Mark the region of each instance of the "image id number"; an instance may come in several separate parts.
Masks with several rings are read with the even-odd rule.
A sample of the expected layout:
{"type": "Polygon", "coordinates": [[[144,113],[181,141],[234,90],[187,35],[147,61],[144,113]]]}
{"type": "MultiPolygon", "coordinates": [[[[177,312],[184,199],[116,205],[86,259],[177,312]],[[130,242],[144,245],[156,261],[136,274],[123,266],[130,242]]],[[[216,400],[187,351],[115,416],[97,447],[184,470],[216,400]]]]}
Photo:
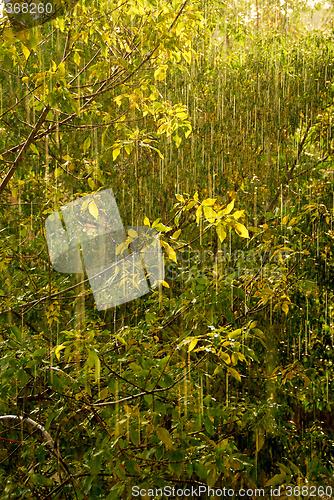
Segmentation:
{"type": "Polygon", "coordinates": [[[317,498],[326,496],[326,498],[332,498],[333,490],[332,486],[294,486],[296,487],[290,486],[286,486],[286,496],[290,497],[291,496],[297,497],[301,495],[311,497],[317,497],[317,498]]]}
{"type": "Polygon", "coordinates": [[[45,3],[47,4],[39,3],[5,3],[5,6],[7,14],[17,14],[21,13],[38,14],[45,14],[43,13],[51,14],[53,9],[52,3],[45,3]]]}

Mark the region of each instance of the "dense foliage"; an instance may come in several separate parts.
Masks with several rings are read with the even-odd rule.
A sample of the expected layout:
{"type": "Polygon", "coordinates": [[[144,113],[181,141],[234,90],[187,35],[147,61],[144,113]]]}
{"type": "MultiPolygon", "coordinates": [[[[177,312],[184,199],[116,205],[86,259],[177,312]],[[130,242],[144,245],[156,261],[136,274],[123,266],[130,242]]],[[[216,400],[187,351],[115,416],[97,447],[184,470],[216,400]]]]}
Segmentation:
{"type": "Polygon", "coordinates": [[[1,217],[0,262],[0,372],[0,490],[2,499],[132,499],[133,488],[194,487],[233,488],[238,499],[237,489],[264,489],[281,486],[281,498],[310,498],[311,485],[323,499],[334,496],[333,362],[334,358],[333,177],[333,34],[330,9],[321,29],[315,30],[304,20],[313,15],[303,2],[233,2],[126,0],[82,0],[65,16],[23,32],[2,29],[0,52],[1,107],[0,111],[1,217]],[[112,187],[124,225],[150,225],[159,231],[165,258],[165,279],[158,289],[132,302],[101,312],[97,311],[89,285],[83,274],[62,274],[52,269],[47,249],[44,223],[50,213],[76,198],[112,187]],[[309,488],[288,494],[290,485],[309,488]]]}

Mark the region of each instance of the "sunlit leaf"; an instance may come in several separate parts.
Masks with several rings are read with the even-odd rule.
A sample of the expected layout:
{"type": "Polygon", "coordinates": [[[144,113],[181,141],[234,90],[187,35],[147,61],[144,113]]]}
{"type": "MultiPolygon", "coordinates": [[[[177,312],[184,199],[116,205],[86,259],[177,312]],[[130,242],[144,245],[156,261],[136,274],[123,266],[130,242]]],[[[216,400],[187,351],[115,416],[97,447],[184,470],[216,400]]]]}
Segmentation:
{"type": "Polygon", "coordinates": [[[227,235],[227,234],[224,227],[221,223],[218,223],[216,230],[218,237],[221,243],[224,241],[227,235]]]}
{"type": "Polygon", "coordinates": [[[212,199],[208,198],[208,199],[203,200],[202,205],[205,206],[213,206],[216,201],[216,199],[212,199]]]}
{"type": "Polygon", "coordinates": [[[219,215],[226,215],[230,214],[234,207],[234,204],[235,200],[233,199],[227,206],[226,208],[221,211],[219,211],[219,215]]]}
{"type": "Polygon", "coordinates": [[[112,157],[113,155],[113,160],[116,160],[117,158],[120,154],[120,148],[116,148],[113,150],[112,157]]]}
{"type": "Polygon", "coordinates": [[[237,223],[234,224],[234,228],[238,235],[244,238],[249,238],[249,234],[247,228],[242,224],[237,222],[237,223]]]}
{"type": "Polygon", "coordinates": [[[193,338],[195,339],[192,339],[188,347],[188,352],[190,352],[195,348],[197,344],[199,339],[197,338],[193,338]]]}

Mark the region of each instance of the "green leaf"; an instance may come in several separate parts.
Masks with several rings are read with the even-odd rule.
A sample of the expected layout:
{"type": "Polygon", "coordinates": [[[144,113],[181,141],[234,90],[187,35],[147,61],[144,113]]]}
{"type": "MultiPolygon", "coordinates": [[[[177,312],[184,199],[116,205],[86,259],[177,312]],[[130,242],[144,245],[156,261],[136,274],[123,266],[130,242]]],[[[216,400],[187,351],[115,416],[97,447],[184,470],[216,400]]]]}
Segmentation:
{"type": "Polygon", "coordinates": [[[258,433],[256,441],[256,450],[257,452],[261,450],[265,442],[265,437],[264,432],[263,430],[258,433]]]}
{"type": "Polygon", "coordinates": [[[274,486],[281,485],[286,482],[287,478],[287,476],[284,472],[284,474],[280,473],[282,474],[277,474],[267,481],[264,486],[274,486]]]}
{"type": "Polygon", "coordinates": [[[96,351],[90,350],[88,354],[88,361],[87,359],[88,366],[93,367],[94,365],[94,374],[95,382],[99,382],[98,381],[100,378],[100,370],[101,372],[100,360],[98,354],[97,355],[96,351]]]}
{"type": "Polygon", "coordinates": [[[110,488],[110,492],[108,496],[107,495],[106,500],[120,500],[118,499],[122,498],[122,494],[125,488],[125,483],[118,483],[116,484],[110,488]]]}
{"type": "Polygon", "coordinates": [[[193,462],[195,470],[200,479],[205,480],[206,480],[207,476],[207,470],[205,466],[200,462],[197,461],[193,462]]]}
{"type": "Polygon", "coordinates": [[[10,326],[11,330],[15,336],[18,342],[21,343],[22,343],[23,338],[23,334],[21,330],[17,327],[15,326],[10,326]]]}
{"type": "Polygon", "coordinates": [[[85,153],[89,148],[91,144],[91,138],[89,135],[84,142],[83,145],[83,149],[85,153]]]}
{"type": "Polygon", "coordinates": [[[279,462],[277,462],[277,464],[283,471],[285,473],[290,476],[292,476],[292,472],[291,472],[290,468],[279,462]]]}
{"type": "Polygon", "coordinates": [[[156,433],[157,437],[161,440],[168,450],[173,448],[173,443],[170,436],[169,432],[166,428],[160,427],[158,427],[156,431],[156,433]]]}
{"type": "Polygon", "coordinates": [[[212,436],[215,433],[214,426],[209,417],[206,414],[204,421],[204,425],[206,430],[208,434],[212,436]]]}

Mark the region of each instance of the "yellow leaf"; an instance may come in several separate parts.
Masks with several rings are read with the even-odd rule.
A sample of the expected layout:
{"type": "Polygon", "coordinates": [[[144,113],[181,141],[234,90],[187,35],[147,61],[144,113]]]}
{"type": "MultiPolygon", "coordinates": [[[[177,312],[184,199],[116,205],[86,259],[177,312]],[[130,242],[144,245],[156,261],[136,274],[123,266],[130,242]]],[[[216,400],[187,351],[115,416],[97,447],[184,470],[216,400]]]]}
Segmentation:
{"type": "Polygon", "coordinates": [[[188,64],[191,64],[191,55],[192,57],[191,51],[183,51],[182,54],[183,57],[188,64]]]}
{"type": "Polygon", "coordinates": [[[184,199],[183,195],[179,194],[176,194],[176,196],[177,200],[181,202],[183,204],[185,203],[185,199],[184,199]]]}
{"type": "Polygon", "coordinates": [[[289,215],[286,215],[282,220],[282,224],[285,225],[286,225],[289,219],[289,215]]]}
{"type": "Polygon", "coordinates": [[[82,202],[81,210],[84,211],[87,209],[89,201],[89,197],[88,199],[84,200],[83,204],[82,202]]]}
{"type": "Polygon", "coordinates": [[[154,76],[155,80],[162,81],[166,78],[166,76],[167,66],[164,65],[163,67],[159,68],[154,72],[154,76]]]}
{"type": "Polygon", "coordinates": [[[35,144],[31,144],[30,147],[30,148],[35,154],[40,155],[40,154],[35,144]]]}
{"type": "Polygon", "coordinates": [[[58,360],[60,360],[60,351],[66,348],[66,345],[62,345],[64,344],[57,346],[55,349],[55,354],[58,360]]]}
{"type": "Polygon", "coordinates": [[[202,207],[201,205],[197,208],[196,213],[196,221],[198,225],[199,223],[202,212],[202,207]]]}
{"type": "Polygon", "coordinates": [[[227,234],[223,226],[219,223],[217,226],[217,229],[216,229],[218,237],[221,243],[223,242],[226,237],[227,234]]]}
{"type": "Polygon", "coordinates": [[[169,284],[165,281],[163,280],[162,279],[161,283],[164,287],[169,288],[170,288],[169,284]]]}
{"type": "Polygon", "coordinates": [[[27,60],[30,54],[30,50],[24,45],[22,43],[22,49],[25,59],[27,60]]]}
{"type": "Polygon", "coordinates": [[[176,133],[175,133],[173,137],[173,139],[175,143],[177,148],[179,148],[180,145],[182,141],[181,137],[176,133]]]}
{"type": "Polygon", "coordinates": [[[220,356],[225,362],[225,363],[229,364],[231,363],[231,359],[228,353],[224,352],[223,351],[220,355],[220,356]]]}
{"type": "Polygon", "coordinates": [[[98,219],[99,212],[95,202],[93,199],[89,204],[88,209],[91,215],[96,219],[98,219]]]}
{"type": "Polygon", "coordinates": [[[241,382],[241,377],[239,373],[233,368],[231,367],[227,367],[228,370],[231,375],[240,382],[241,382]]]}
{"type": "Polygon", "coordinates": [[[234,224],[234,228],[237,233],[240,236],[244,238],[249,238],[249,234],[247,228],[243,225],[242,224],[237,222],[237,223],[234,224]]]}
{"type": "Polygon", "coordinates": [[[230,214],[234,207],[234,198],[227,206],[225,209],[219,212],[219,215],[226,215],[230,214]]]}
{"type": "Polygon", "coordinates": [[[112,157],[113,155],[113,160],[116,160],[117,158],[120,154],[120,148],[116,148],[113,150],[112,157]]]}
{"type": "Polygon", "coordinates": [[[174,250],[168,243],[164,242],[163,241],[163,245],[166,251],[168,258],[172,260],[176,263],[177,263],[176,252],[174,250]]]}
{"type": "Polygon", "coordinates": [[[238,355],[236,353],[232,353],[232,356],[231,357],[233,365],[236,365],[238,361],[238,355]]]}
{"type": "Polygon", "coordinates": [[[244,210],[239,210],[241,211],[235,211],[232,215],[233,218],[236,219],[241,218],[239,217],[243,216],[244,212],[244,210]]]}
{"type": "Polygon", "coordinates": [[[74,57],[74,61],[76,65],[79,65],[80,64],[81,58],[78,52],[75,52],[74,57]]]}
{"type": "Polygon", "coordinates": [[[289,311],[289,304],[288,302],[284,302],[282,305],[282,309],[285,314],[287,315],[289,311]]]}
{"type": "Polygon", "coordinates": [[[194,195],[194,200],[197,201],[198,201],[198,193],[196,190],[196,193],[194,195]]]}
{"type": "Polygon", "coordinates": [[[205,206],[213,206],[216,200],[217,199],[213,199],[207,198],[209,199],[203,200],[202,205],[205,206]]]}
{"type": "Polygon", "coordinates": [[[172,238],[176,240],[179,236],[181,233],[181,229],[179,229],[173,233],[172,238]]]}
{"type": "Polygon", "coordinates": [[[209,221],[215,219],[217,217],[217,213],[210,207],[208,206],[204,206],[203,209],[205,218],[209,220],[209,221]]]}
{"type": "Polygon", "coordinates": [[[188,348],[188,352],[190,352],[195,348],[197,344],[199,339],[197,338],[193,338],[195,339],[192,339],[190,343],[188,348]]]}
{"type": "Polygon", "coordinates": [[[144,225],[150,227],[150,222],[147,216],[146,218],[145,216],[144,221],[144,225]]]}
{"type": "Polygon", "coordinates": [[[132,229],[129,229],[128,231],[128,235],[132,238],[137,238],[138,236],[137,232],[132,229]]]}

